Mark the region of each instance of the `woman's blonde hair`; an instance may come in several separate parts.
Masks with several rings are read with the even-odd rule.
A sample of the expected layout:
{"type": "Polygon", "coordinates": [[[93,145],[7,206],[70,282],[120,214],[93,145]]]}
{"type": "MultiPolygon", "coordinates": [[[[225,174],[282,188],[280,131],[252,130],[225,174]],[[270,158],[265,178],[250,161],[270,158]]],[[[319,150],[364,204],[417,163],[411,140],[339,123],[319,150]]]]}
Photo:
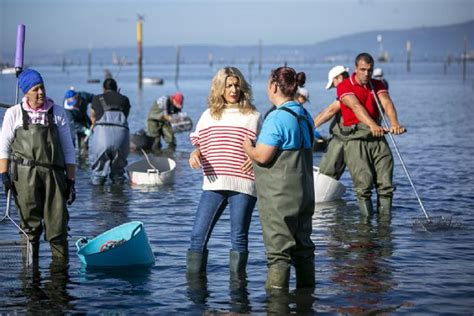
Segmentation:
{"type": "Polygon", "coordinates": [[[238,107],[241,113],[246,114],[254,112],[256,109],[252,102],[252,96],[251,87],[237,68],[233,67],[225,67],[218,71],[213,78],[208,98],[208,108],[210,109],[210,113],[212,117],[219,120],[221,117],[226,105],[226,102],[224,98],[224,92],[227,77],[234,77],[238,79],[240,86],[240,95],[238,105],[238,107]]]}

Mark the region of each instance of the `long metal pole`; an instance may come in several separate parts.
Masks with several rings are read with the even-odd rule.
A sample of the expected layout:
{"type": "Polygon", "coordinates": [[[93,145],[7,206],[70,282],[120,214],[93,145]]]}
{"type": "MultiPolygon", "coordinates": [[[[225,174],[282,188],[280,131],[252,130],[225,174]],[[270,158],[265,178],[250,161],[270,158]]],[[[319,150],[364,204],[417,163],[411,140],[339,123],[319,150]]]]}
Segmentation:
{"type": "MultiPolygon", "coordinates": [[[[403,168],[411,186],[414,192],[422,210],[426,218],[430,223],[432,221],[431,220],[426,210],[420,197],[412,180],[408,170],[400,153],[398,147],[394,138],[392,134],[389,132],[388,134],[393,144],[394,148],[403,168]]],[[[372,84],[371,79],[369,79],[369,85],[376,102],[379,111],[382,118],[384,124],[387,129],[389,129],[389,125],[383,113],[381,105],[377,95],[376,94],[374,88],[372,84]]]]}

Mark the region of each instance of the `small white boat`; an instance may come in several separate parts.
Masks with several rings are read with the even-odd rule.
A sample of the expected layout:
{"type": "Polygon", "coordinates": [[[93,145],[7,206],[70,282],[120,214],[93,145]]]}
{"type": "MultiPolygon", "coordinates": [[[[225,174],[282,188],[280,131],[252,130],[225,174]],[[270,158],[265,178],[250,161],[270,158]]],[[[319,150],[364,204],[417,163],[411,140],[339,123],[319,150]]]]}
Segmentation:
{"type": "Polygon", "coordinates": [[[329,202],[341,199],[347,188],[339,181],[330,177],[319,172],[319,167],[313,166],[314,183],[315,193],[315,202],[318,203],[325,202],[329,202]]]}
{"type": "Polygon", "coordinates": [[[159,85],[163,84],[163,79],[158,77],[146,77],[142,79],[142,83],[145,84],[155,85],[159,85]]]}
{"type": "Polygon", "coordinates": [[[10,68],[5,68],[1,69],[1,74],[8,75],[12,74],[16,74],[16,71],[14,67],[8,67],[10,68]]]}
{"type": "Polygon", "coordinates": [[[132,184],[141,185],[155,185],[172,184],[174,181],[176,163],[173,159],[165,157],[152,157],[144,156],[147,158],[133,163],[128,166],[128,172],[130,180],[132,184]]]}

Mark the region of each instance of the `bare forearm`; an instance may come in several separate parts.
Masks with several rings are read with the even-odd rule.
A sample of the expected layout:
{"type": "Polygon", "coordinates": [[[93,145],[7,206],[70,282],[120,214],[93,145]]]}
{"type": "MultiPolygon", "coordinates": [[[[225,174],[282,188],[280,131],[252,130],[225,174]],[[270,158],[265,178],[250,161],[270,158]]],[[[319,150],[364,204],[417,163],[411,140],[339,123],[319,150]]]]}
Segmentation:
{"type": "Polygon", "coordinates": [[[376,125],[378,125],[377,124],[368,113],[364,107],[360,105],[355,105],[351,107],[351,108],[354,113],[359,120],[360,121],[364,124],[370,127],[376,125]]]}
{"type": "Polygon", "coordinates": [[[253,145],[244,143],[243,149],[250,159],[258,163],[263,165],[268,163],[272,161],[277,151],[277,147],[267,146],[269,145],[257,144],[256,148],[253,145]]]}
{"type": "Polygon", "coordinates": [[[325,123],[335,116],[340,110],[339,100],[336,100],[318,114],[314,120],[315,127],[318,128],[325,123]]]}
{"type": "Polygon", "coordinates": [[[8,159],[0,159],[0,173],[4,173],[8,171],[8,159]]]}

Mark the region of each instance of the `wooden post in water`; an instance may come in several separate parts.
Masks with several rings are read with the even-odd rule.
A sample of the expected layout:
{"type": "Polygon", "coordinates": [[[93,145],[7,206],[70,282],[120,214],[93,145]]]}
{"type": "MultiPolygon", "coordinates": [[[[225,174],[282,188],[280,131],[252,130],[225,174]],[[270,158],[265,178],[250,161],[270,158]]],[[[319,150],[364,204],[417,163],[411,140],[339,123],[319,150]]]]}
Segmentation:
{"type": "Polygon", "coordinates": [[[409,73],[411,69],[410,67],[411,61],[411,43],[408,39],[406,43],[407,60],[407,72],[409,73]]]}
{"type": "Polygon", "coordinates": [[[92,56],[92,49],[91,45],[89,45],[88,56],[88,77],[90,80],[91,76],[91,72],[92,56]]]}
{"type": "Polygon", "coordinates": [[[462,60],[463,66],[462,65],[463,71],[463,82],[465,82],[466,78],[466,71],[467,53],[467,39],[468,38],[464,37],[464,52],[462,56],[462,60]]]}
{"type": "Polygon", "coordinates": [[[262,41],[263,40],[259,39],[258,52],[259,63],[258,68],[258,72],[259,76],[261,76],[262,68],[262,41]]]}
{"type": "Polygon", "coordinates": [[[143,75],[142,62],[143,58],[142,41],[142,27],[143,17],[142,15],[138,15],[137,28],[137,37],[138,57],[137,63],[138,67],[138,87],[141,91],[142,88],[143,80],[143,75]]]}
{"type": "Polygon", "coordinates": [[[210,52],[208,54],[208,59],[209,67],[212,68],[213,66],[213,54],[214,53],[210,52]]]}
{"type": "Polygon", "coordinates": [[[179,75],[180,59],[180,48],[181,47],[177,46],[176,53],[176,61],[175,78],[175,85],[177,90],[179,90],[178,79],[179,79],[179,75]]]}

